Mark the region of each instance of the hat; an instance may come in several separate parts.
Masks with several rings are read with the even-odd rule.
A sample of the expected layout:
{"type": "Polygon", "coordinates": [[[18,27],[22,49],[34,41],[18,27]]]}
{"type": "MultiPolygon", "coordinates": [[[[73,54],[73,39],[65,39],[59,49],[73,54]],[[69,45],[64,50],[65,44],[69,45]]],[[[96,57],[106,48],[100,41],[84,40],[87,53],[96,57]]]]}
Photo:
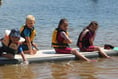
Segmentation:
{"type": "Polygon", "coordinates": [[[17,29],[11,29],[10,35],[8,36],[16,37],[20,38],[20,31],[17,29]]]}
{"type": "Polygon", "coordinates": [[[5,34],[11,36],[20,38],[19,42],[24,42],[26,40],[24,38],[20,36],[20,31],[17,29],[13,29],[9,30],[5,30],[5,34]]]}

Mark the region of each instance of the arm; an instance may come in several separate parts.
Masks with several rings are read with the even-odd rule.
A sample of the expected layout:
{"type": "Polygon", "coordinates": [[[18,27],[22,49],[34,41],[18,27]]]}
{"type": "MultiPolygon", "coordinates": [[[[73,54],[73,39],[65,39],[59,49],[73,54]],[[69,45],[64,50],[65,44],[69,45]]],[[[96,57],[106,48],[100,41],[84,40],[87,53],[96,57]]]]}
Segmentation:
{"type": "Polygon", "coordinates": [[[37,44],[33,42],[32,41],[32,46],[34,46],[36,50],[39,50],[37,44]]]}
{"type": "Polygon", "coordinates": [[[90,45],[93,45],[93,39],[90,39],[89,43],[90,41],[90,45]]]}
{"type": "Polygon", "coordinates": [[[80,41],[82,41],[83,38],[89,30],[87,29],[83,32],[82,33],[80,37],[80,41]]]}
{"type": "Polygon", "coordinates": [[[32,50],[32,45],[29,37],[25,37],[27,46],[28,46],[29,52],[31,55],[33,51],[32,50]]]}
{"type": "Polygon", "coordinates": [[[83,38],[89,30],[87,29],[80,34],[81,35],[78,41],[79,41],[79,45],[77,46],[80,48],[82,48],[82,40],[83,38]]]}
{"type": "Polygon", "coordinates": [[[21,55],[22,58],[24,63],[27,64],[28,64],[28,62],[24,54],[23,50],[21,46],[19,46],[18,50],[21,55]]]}
{"type": "Polygon", "coordinates": [[[93,45],[94,43],[94,41],[96,33],[94,33],[94,34],[90,39],[90,44],[93,45]]]}
{"type": "Polygon", "coordinates": [[[65,39],[67,43],[72,43],[72,40],[67,36],[65,32],[61,32],[61,36],[65,39]]]}
{"type": "Polygon", "coordinates": [[[25,40],[29,50],[27,51],[31,54],[33,54],[31,41],[30,38],[30,31],[27,29],[25,29],[24,32],[25,40]]]}

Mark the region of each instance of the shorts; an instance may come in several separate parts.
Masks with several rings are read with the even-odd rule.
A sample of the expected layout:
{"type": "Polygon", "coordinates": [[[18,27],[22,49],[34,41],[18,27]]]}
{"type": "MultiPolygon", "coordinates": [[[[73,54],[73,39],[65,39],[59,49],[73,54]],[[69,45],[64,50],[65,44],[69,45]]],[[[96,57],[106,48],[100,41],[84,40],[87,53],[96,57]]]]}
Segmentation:
{"type": "Polygon", "coordinates": [[[95,47],[97,46],[90,46],[87,48],[80,48],[80,51],[83,52],[90,52],[95,51],[95,47]]]}
{"type": "Polygon", "coordinates": [[[67,47],[65,48],[55,48],[56,53],[61,54],[71,54],[72,48],[67,47]]]}

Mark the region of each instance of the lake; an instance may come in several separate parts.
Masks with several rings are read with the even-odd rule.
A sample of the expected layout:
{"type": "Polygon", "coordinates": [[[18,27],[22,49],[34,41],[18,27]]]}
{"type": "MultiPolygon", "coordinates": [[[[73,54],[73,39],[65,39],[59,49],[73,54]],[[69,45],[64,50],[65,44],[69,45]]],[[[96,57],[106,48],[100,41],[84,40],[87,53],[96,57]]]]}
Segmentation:
{"type": "MultiPolygon", "coordinates": [[[[36,22],[35,27],[37,31],[36,39],[34,41],[37,43],[40,50],[51,49],[51,40],[52,32],[58,25],[60,18],[64,18],[68,19],[69,23],[69,30],[70,37],[73,41],[73,42],[70,46],[74,48],[76,47],[76,45],[77,39],[79,34],[82,30],[85,27],[92,21],[96,21],[99,23],[99,27],[94,44],[99,46],[103,46],[105,44],[111,44],[115,46],[118,46],[118,37],[117,33],[118,29],[118,1],[116,0],[3,0],[0,4],[0,31],[1,39],[4,35],[4,30],[9,29],[16,28],[20,28],[24,23],[25,25],[25,17],[29,14],[33,14],[36,18],[36,22]]],[[[34,63],[31,64],[27,66],[23,65],[12,65],[0,66],[0,79],[52,79],[112,79],[117,79],[118,77],[118,57],[113,57],[113,59],[98,59],[97,58],[98,62],[86,63],[88,62],[78,61],[72,61],[54,62],[34,63]]]]}

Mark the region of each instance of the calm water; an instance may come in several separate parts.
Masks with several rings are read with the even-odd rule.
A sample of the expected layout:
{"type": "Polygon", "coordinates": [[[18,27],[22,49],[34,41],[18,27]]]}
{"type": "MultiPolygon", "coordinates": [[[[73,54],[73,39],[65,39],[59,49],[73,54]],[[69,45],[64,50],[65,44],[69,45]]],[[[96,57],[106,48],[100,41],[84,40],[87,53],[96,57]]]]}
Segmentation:
{"type": "Polygon", "coordinates": [[[3,33],[5,29],[10,29],[15,27],[19,28],[25,23],[25,19],[26,15],[31,14],[35,16],[36,18],[36,24],[35,26],[37,30],[37,36],[35,40],[38,45],[39,45],[39,49],[50,49],[52,31],[57,27],[58,23],[61,18],[67,18],[69,22],[70,26],[69,30],[70,36],[73,41],[74,42],[70,45],[73,47],[77,47],[75,45],[79,34],[82,29],[90,23],[90,21],[92,21],[94,20],[98,22],[100,26],[100,27],[97,34],[95,42],[96,45],[102,46],[106,43],[112,44],[116,46],[118,46],[117,43],[118,39],[117,35],[118,23],[118,9],[117,4],[118,6],[118,1],[116,0],[62,0],[64,1],[56,0],[15,0],[3,0],[3,2],[0,7],[0,35],[3,36],[3,33]]]}
{"type": "MultiPolygon", "coordinates": [[[[1,38],[4,34],[4,30],[6,29],[19,28],[25,23],[25,19],[26,15],[31,14],[35,16],[36,18],[36,24],[35,26],[37,31],[37,35],[35,41],[39,46],[40,51],[41,50],[46,49],[53,49],[49,46],[51,46],[51,39],[52,31],[57,27],[58,23],[61,18],[67,18],[69,22],[69,29],[70,37],[73,41],[73,42],[70,47],[76,47],[75,45],[80,31],[92,21],[94,20],[98,22],[100,27],[98,30],[97,35],[95,41],[95,45],[103,46],[106,43],[112,44],[116,46],[118,46],[117,42],[118,40],[117,34],[118,24],[118,1],[116,0],[3,0],[3,1],[0,6],[0,32],[1,38]]],[[[113,60],[102,59],[98,61],[100,62],[94,63],[89,63],[83,62],[83,63],[76,61],[71,61],[71,66],[68,66],[65,64],[69,62],[53,63],[49,63],[33,64],[27,66],[29,67],[25,67],[21,65],[11,66],[4,66],[0,67],[0,79],[21,79],[22,76],[25,79],[75,79],[117,79],[118,69],[117,65],[118,61],[117,62],[118,58],[116,56],[113,60]]]]}
{"type": "Polygon", "coordinates": [[[50,62],[50,63],[48,62],[35,64],[31,64],[27,66],[25,65],[16,65],[4,66],[0,66],[0,79],[118,79],[118,57],[113,57],[112,61],[111,59],[98,59],[98,62],[86,63],[88,62],[79,61],[57,62],[50,62]]]}

